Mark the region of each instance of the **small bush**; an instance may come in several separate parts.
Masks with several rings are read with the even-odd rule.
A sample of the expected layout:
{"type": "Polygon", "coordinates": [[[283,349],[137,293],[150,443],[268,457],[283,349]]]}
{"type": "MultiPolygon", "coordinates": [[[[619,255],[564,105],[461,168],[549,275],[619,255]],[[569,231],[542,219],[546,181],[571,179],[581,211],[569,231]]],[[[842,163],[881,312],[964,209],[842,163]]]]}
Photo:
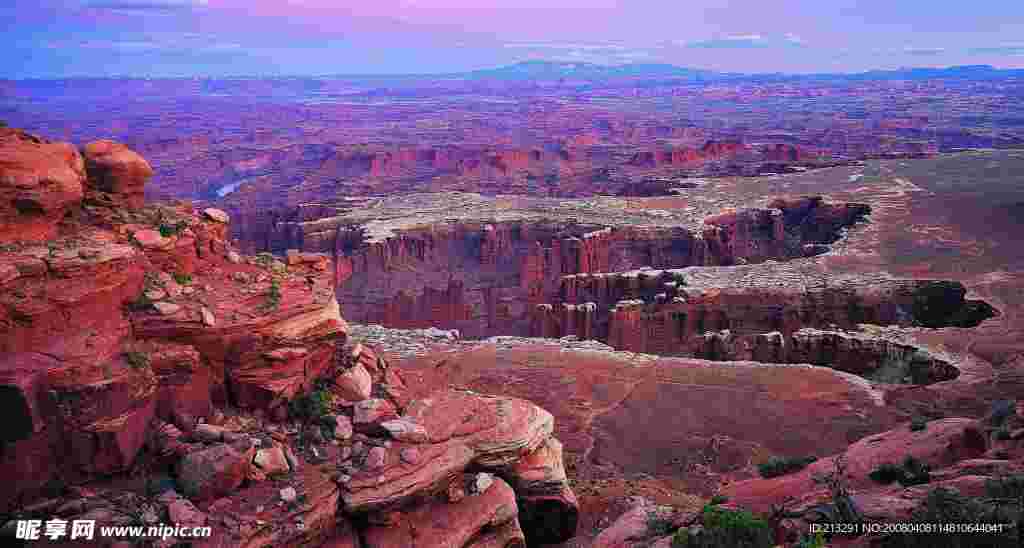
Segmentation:
{"type": "Polygon", "coordinates": [[[814,456],[806,457],[778,457],[774,456],[758,466],[759,473],[764,478],[770,478],[790,474],[801,470],[818,459],[814,456]]]}
{"type": "Polygon", "coordinates": [[[680,287],[684,287],[688,285],[687,279],[683,273],[677,272],[672,274],[672,280],[680,287]]]}
{"type": "Polygon", "coordinates": [[[176,273],[172,275],[174,279],[179,285],[190,285],[192,282],[192,275],[185,273],[176,273]]]}
{"type": "MultiPolygon", "coordinates": [[[[1002,514],[997,506],[982,499],[965,497],[954,489],[940,487],[930,491],[926,497],[911,514],[911,523],[1007,523],[1009,517],[1002,514]]],[[[982,534],[974,533],[952,534],[894,534],[884,539],[880,545],[885,548],[1019,548],[1015,531],[1011,529],[1001,533],[982,534]]]]}
{"type": "Polygon", "coordinates": [[[289,408],[291,415],[300,419],[306,422],[319,422],[327,419],[332,410],[332,399],[329,392],[322,389],[316,389],[310,392],[292,400],[289,404],[289,408]]]}
{"type": "Polygon", "coordinates": [[[264,311],[276,310],[280,305],[282,294],[281,296],[280,286],[277,280],[271,280],[270,286],[265,296],[265,301],[262,306],[264,311]]]}
{"type": "Polygon", "coordinates": [[[911,456],[907,456],[904,460],[902,466],[905,472],[905,477],[900,483],[904,486],[911,486],[925,484],[930,482],[930,466],[911,456]]]}
{"type": "Polygon", "coordinates": [[[994,436],[996,440],[1003,441],[1010,440],[1012,436],[1011,432],[1006,426],[1002,426],[994,432],[994,436]]]}
{"type": "Polygon", "coordinates": [[[802,535],[798,541],[794,544],[793,548],[826,548],[826,543],[825,536],[821,531],[813,535],[802,535]]]}
{"type": "Polygon", "coordinates": [[[876,482],[883,484],[888,484],[897,482],[906,487],[924,484],[930,482],[930,469],[926,464],[911,456],[907,456],[900,465],[889,463],[884,463],[879,466],[869,474],[869,478],[876,482]]]}
{"type": "Polygon", "coordinates": [[[928,422],[929,422],[927,418],[921,417],[916,417],[911,420],[910,427],[910,431],[922,431],[926,430],[928,422]]]}
{"type": "Polygon", "coordinates": [[[127,303],[126,307],[131,311],[140,311],[149,309],[153,304],[152,300],[147,297],[144,289],[136,298],[136,299],[127,303]]]}
{"type": "Polygon", "coordinates": [[[701,518],[703,529],[697,534],[691,534],[688,529],[682,528],[677,531],[672,540],[672,548],[770,548],[773,544],[772,533],[768,522],[746,511],[725,510],[714,506],[708,505],[703,508],[701,518]]]}
{"type": "Polygon", "coordinates": [[[150,366],[150,359],[148,355],[142,352],[131,351],[123,353],[125,360],[131,368],[138,370],[146,368],[150,366]]]}
{"type": "Polygon", "coordinates": [[[161,222],[158,229],[162,237],[166,238],[178,235],[189,225],[184,221],[178,221],[173,223],[167,222],[161,222]]]}
{"type": "Polygon", "coordinates": [[[1019,499],[1024,497],[1024,473],[1017,475],[1011,475],[1002,477],[992,478],[986,481],[986,492],[989,497],[1007,499],[1019,499]]]}
{"type": "Polygon", "coordinates": [[[671,533],[677,529],[672,520],[660,514],[656,511],[652,511],[647,514],[646,529],[646,535],[649,537],[663,537],[671,533]]]}
{"type": "Polygon", "coordinates": [[[711,500],[709,504],[714,505],[719,505],[728,502],[728,497],[721,495],[714,495],[711,500]]]}
{"type": "Polygon", "coordinates": [[[900,481],[905,477],[905,473],[901,467],[893,463],[882,463],[871,472],[869,474],[869,478],[878,483],[883,484],[890,484],[894,482],[900,481]]]}
{"type": "Polygon", "coordinates": [[[264,268],[269,268],[271,264],[275,261],[275,257],[271,253],[265,252],[261,252],[254,257],[254,260],[256,263],[264,268]]]}

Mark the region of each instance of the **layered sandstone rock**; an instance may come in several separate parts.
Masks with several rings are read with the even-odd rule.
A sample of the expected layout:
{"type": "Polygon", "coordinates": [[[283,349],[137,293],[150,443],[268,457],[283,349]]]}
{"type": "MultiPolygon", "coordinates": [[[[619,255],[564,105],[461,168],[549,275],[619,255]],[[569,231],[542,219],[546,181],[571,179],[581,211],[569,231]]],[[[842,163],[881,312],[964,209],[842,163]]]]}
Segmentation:
{"type": "Polygon", "coordinates": [[[152,168],[144,158],[123,144],[110,141],[103,140],[89,143],[82,149],[88,177],[89,200],[101,204],[132,209],[142,208],[144,201],[144,186],[153,174],[152,168]]]}
{"type": "MultiPolygon", "coordinates": [[[[433,527],[430,537],[443,546],[524,546],[526,534],[561,542],[574,535],[578,508],[567,482],[550,414],[526,401],[450,391],[414,400],[402,374],[366,344],[346,345],[347,325],[340,315],[330,258],[321,254],[240,256],[226,240],[228,215],[210,208],[198,213],[188,203],[143,206],[139,201],[149,169],[144,160],[119,144],[89,144],[90,200],[67,203],[68,218],[47,220],[48,246],[23,240],[0,248],[0,396],[10,420],[0,430],[0,475],[7,483],[0,510],[24,512],[26,501],[40,500],[30,511],[51,510],[50,516],[96,520],[99,526],[144,521],[212,526],[216,533],[198,546],[404,545],[403,529],[380,525],[399,523],[420,530],[433,527]],[[125,487],[141,469],[148,479],[144,487],[125,487]],[[441,501],[442,493],[463,494],[441,501]],[[432,521],[440,513],[452,521],[432,521]],[[526,511],[521,528],[520,503],[526,511]]],[[[17,184],[44,179],[14,170],[17,184]]],[[[16,138],[41,146],[48,144],[15,134],[16,138]]]]}
{"type": "Polygon", "coordinates": [[[480,547],[492,544],[506,548],[525,545],[517,518],[516,494],[502,479],[495,479],[491,485],[481,492],[469,495],[456,502],[437,500],[421,505],[410,512],[402,514],[397,523],[370,527],[364,533],[364,546],[368,548],[385,548],[403,546],[444,547],[480,547]],[[503,537],[499,543],[487,537],[500,533],[503,537]],[[513,531],[512,536],[502,532],[507,527],[513,531]]]}
{"type": "MultiPolygon", "coordinates": [[[[842,276],[830,273],[822,262],[812,259],[782,263],[772,262],[737,267],[698,267],[676,270],[650,269],[611,274],[580,274],[563,277],[559,296],[567,302],[554,304],[567,312],[569,304],[597,306],[589,327],[570,322],[545,321],[548,308],[536,307],[537,325],[544,326],[544,335],[557,337],[587,333],[620,349],[663,354],[686,355],[719,360],[755,359],[788,363],[835,363],[834,359],[823,357],[820,340],[831,340],[848,348],[836,350],[840,354],[846,353],[844,369],[857,369],[854,347],[867,338],[833,337],[810,331],[795,335],[803,327],[830,326],[853,330],[860,323],[906,326],[918,325],[931,327],[976,325],[998,313],[987,303],[966,299],[963,285],[955,282],[900,279],[883,274],[842,276]],[[773,332],[779,332],[781,339],[772,339],[773,332]]],[[[956,372],[928,357],[928,382],[952,378],[956,372]]],[[[908,345],[878,343],[874,353],[877,358],[912,352],[908,345]]]]}
{"type": "MultiPolygon", "coordinates": [[[[287,246],[335,254],[339,300],[344,303],[345,315],[356,321],[403,328],[439,327],[459,330],[463,336],[573,334],[578,329],[581,336],[593,336],[587,309],[559,308],[557,304],[584,305],[563,296],[560,278],[568,275],[625,271],[642,267],[683,267],[693,265],[729,265],[819,254],[870,210],[861,204],[831,204],[816,196],[777,201],[766,208],[747,208],[696,219],[684,210],[636,211],[634,219],[624,220],[620,202],[599,200],[573,202],[520,198],[508,202],[471,195],[416,195],[401,199],[353,199],[332,206],[298,207],[292,221],[279,223],[287,246]],[[552,303],[555,318],[542,319],[534,313],[537,304],[552,303]]],[[[290,256],[296,262],[303,255],[295,250],[290,256]]],[[[275,242],[271,250],[286,251],[275,242]]]]}
{"type": "Polygon", "coordinates": [[[83,196],[85,181],[85,167],[82,157],[74,147],[67,143],[55,143],[11,128],[0,128],[0,192],[4,197],[0,210],[0,243],[15,241],[44,241],[56,234],[56,225],[68,210],[79,202],[83,196]]]}

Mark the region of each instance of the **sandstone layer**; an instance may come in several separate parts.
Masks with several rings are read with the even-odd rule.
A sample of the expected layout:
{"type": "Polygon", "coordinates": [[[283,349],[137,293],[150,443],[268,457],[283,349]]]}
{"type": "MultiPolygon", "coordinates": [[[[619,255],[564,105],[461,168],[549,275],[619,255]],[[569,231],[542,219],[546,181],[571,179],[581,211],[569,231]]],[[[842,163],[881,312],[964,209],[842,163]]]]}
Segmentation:
{"type": "MultiPolygon", "coordinates": [[[[525,400],[448,389],[412,393],[402,375],[368,345],[350,343],[336,296],[332,257],[314,253],[244,256],[227,240],[229,215],[213,207],[197,211],[190,203],[144,204],[139,201],[150,169],[144,159],[119,143],[94,143],[85,148],[87,179],[75,149],[11,131],[0,176],[16,188],[55,200],[27,227],[18,227],[0,251],[0,398],[9,419],[0,430],[0,476],[5,482],[0,508],[11,519],[93,519],[98,526],[169,523],[212,527],[213,537],[192,540],[194,547],[318,546],[409,546],[409,534],[432,546],[516,547],[531,542],[564,542],[575,535],[579,506],[567,479],[552,414],[525,400]],[[64,197],[53,193],[62,180],[72,190],[64,197]],[[69,163],[66,173],[50,164],[69,163]]],[[[2,225],[25,223],[19,210],[2,225]]],[[[170,546],[183,539],[155,540],[155,546],[170,546]]]]}

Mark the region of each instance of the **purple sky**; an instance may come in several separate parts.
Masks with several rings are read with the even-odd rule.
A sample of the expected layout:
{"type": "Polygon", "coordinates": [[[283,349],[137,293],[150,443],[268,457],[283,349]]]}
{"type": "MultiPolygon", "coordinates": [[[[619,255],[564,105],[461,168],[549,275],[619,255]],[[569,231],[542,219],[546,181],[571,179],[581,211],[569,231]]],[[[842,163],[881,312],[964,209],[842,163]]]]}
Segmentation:
{"type": "Polygon", "coordinates": [[[11,45],[0,52],[0,77],[48,77],[100,75],[167,76],[281,74],[435,73],[494,67],[526,60],[582,61],[606,64],[659,63],[726,71],[761,72],[851,72],[880,68],[990,64],[1000,67],[1024,68],[1024,1],[990,0],[983,2],[950,2],[931,0],[628,0],[364,0],[356,2],[333,0],[6,0],[0,8],[0,22],[11,45]]]}

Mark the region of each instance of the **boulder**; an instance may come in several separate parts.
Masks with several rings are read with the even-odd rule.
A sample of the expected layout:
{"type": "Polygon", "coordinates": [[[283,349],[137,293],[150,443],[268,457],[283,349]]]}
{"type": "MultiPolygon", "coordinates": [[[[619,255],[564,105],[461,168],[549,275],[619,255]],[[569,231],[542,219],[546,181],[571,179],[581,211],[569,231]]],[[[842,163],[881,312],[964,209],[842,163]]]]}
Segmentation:
{"type": "Polygon", "coordinates": [[[55,143],[15,129],[0,128],[0,195],[4,196],[0,203],[0,242],[17,241],[47,241],[56,234],[57,223],[71,207],[76,205],[83,199],[85,182],[85,165],[81,156],[73,146],[67,143],[55,143]]]}
{"type": "Polygon", "coordinates": [[[359,402],[355,405],[353,422],[356,430],[361,432],[370,433],[374,433],[381,432],[383,423],[397,418],[397,412],[393,404],[384,399],[368,399],[359,402]]]}
{"type": "Polygon", "coordinates": [[[650,523],[653,518],[670,519],[673,513],[672,508],[659,506],[644,498],[636,497],[629,501],[629,508],[608,527],[599,533],[590,546],[592,548],[617,548],[650,546],[658,532],[651,532],[650,523]]]}
{"type": "Polygon", "coordinates": [[[261,472],[267,476],[271,476],[281,474],[286,474],[291,470],[284,452],[281,447],[277,446],[267,448],[259,449],[254,458],[253,463],[261,472]]]}
{"type": "Polygon", "coordinates": [[[170,522],[175,525],[194,527],[200,527],[205,525],[207,521],[207,516],[202,512],[189,500],[185,498],[177,498],[168,504],[167,509],[170,522]]]}
{"type": "Polygon", "coordinates": [[[316,467],[306,465],[288,479],[289,485],[284,488],[274,482],[258,482],[233,492],[209,504],[208,515],[218,517],[219,525],[214,527],[212,538],[193,541],[194,548],[224,548],[233,547],[260,548],[296,546],[319,546],[333,534],[337,523],[339,536],[344,536],[351,526],[338,516],[338,490],[336,485],[316,467]],[[283,502],[281,494],[283,488],[296,497],[289,502],[283,502]]]}
{"type": "Polygon", "coordinates": [[[88,176],[88,187],[90,199],[116,206],[137,209],[144,205],[144,188],[146,183],[153,174],[152,168],[144,158],[124,145],[112,141],[102,140],[89,143],[82,149],[88,176]]]}
{"type": "Polygon", "coordinates": [[[171,247],[173,243],[172,240],[161,235],[159,231],[152,229],[143,229],[135,232],[131,235],[134,241],[145,250],[165,250],[171,247]]]}
{"type": "Polygon", "coordinates": [[[423,427],[408,420],[398,419],[381,423],[381,427],[393,438],[398,441],[409,443],[426,443],[430,440],[427,432],[423,427]]]}
{"type": "Polygon", "coordinates": [[[358,402],[368,399],[371,395],[372,389],[372,380],[370,375],[362,364],[356,363],[355,365],[347,369],[340,371],[334,380],[334,384],[332,388],[335,394],[344,399],[349,401],[358,402]]]}
{"type": "MultiPolygon", "coordinates": [[[[456,503],[439,500],[430,501],[401,514],[396,523],[391,525],[372,525],[363,532],[367,548],[386,548],[402,546],[415,546],[421,548],[436,548],[480,546],[473,542],[484,533],[516,521],[517,513],[515,494],[509,485],[499,479],[494,479],[493,484],[480,495],[463,499],[456,503]]],[[[513,540],[506,540],[502,547],[515,546],[513,540]]]]}
{"type": "Polygon", "coordinates": [[[199,423],[192,432],[192,436],[198,440],[205,442],[219,442],[224,440],[224,436],[226,429],[223,427],[205,423],[199,423]]]}
{"type": "Polygon", "coordinates": [[[336,439],[346,441],[352,438],[354,431],[351,419],[345,415],[334,415],[335,422],[334,435],[336,439]]]}
{"type": "Polygon", "coordinates": [[[226,224],[230,223],[230,217],[227,213],[222,210],[215,208],[207,208],[202,211],[205,218],[219,223],[226,224]]]}
{"type": "Polygon", "coordinates": [[[181,310],[181,305],[169,302],[162,301],[160,302],[153,303],[153,307],[156,311],[162,315],[167,316],[171,316],[175,314],[181,310]]]}
{"type": "Polygon", "coordinates": [[[178,463],[177,470],[178,483],[183,493],[191,499],[200,500],[208,500],[231,493],[237,489],[248,475],[256,450],[248,440],[231,445],[220,444],[189,454],[178,463]]]}
{"type": "Polygon", "coordinates": [[[498,472],[535,450],[551,436],[554,418],[547,412],[524,400],[482,396],[460,391],[445,391],[425,400],[415,400],[406,410],[406,418],[424,427],[429,434],[430,443],[416,445],[420,458],[414,465],[402,459],[401,452],[410,445],[398,442],[385,449],[388,456],[382,469],[356,471],[349,482],[342,486],[342,497],[346,510],[355,514],[397,507],[414,499],[419,493],[444,490],[448,487],[451,477],[473,466],[498,472]]]}

